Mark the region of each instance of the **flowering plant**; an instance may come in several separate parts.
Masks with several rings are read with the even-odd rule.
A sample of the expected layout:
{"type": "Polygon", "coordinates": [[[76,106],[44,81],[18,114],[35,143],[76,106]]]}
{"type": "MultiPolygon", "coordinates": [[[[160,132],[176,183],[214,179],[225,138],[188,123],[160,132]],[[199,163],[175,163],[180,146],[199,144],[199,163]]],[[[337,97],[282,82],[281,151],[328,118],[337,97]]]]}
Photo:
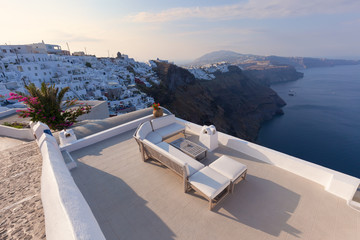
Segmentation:
{"type": "Polygon", "coordinates": [[[24,87],[29,91],[29,95],[22,93],[10,93],[10,98],[7,100],[17,100],[26,104],[28,108],[25,110],[16,110],[22,118],[30,117],[33,122],[40,121],[48,125],[50,129],[57,130],[61,130],[71,126],[75,123],[77,118],[82,115],[90,112],[91,106],[80,104],[80,106],[76,108],[77,103],[77,99],[62,101],[65,94],[69,89],[69,86],[60,90],[53,85],[48,86],[43,82],[39,90],[33,83],[24,87]]]}
{"type": "Polygon", "coordinates": [[[153,103],[153,105],[152,106],[154,110],[158,110],[160,106],[160,103],[153,103]]]}

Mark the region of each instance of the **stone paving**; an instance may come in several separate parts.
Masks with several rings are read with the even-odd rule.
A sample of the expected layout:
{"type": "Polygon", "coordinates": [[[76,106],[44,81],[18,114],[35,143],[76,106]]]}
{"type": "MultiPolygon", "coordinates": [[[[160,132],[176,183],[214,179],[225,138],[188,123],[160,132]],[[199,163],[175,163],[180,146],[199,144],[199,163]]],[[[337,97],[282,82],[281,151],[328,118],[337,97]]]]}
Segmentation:
{"type": "Polygon", "coordinates": [[[45,226],[43,209],[41,201],[41,187],[40,183],[42,162],[41,154],[35,141],[24,143],[9,148],[0,152],[0,240],[17,239],[45,239],[45,226]]]}

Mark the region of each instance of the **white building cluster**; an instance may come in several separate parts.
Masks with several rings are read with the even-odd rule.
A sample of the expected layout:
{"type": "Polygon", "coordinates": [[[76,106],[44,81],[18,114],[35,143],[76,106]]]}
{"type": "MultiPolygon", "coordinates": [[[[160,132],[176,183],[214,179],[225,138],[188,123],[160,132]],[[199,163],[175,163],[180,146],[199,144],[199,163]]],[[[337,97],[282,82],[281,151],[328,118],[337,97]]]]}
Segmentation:
{"type": "Polygon", "coordinates": [[[58,88],[71,87],[65,96],[65,99],[76,98],[80,100],[107,100],[109,106],[110,114],[115,115],[134,110],[145,108],[151,105],[154,101],[154,99],[141,92],[136,88],[136,84],[144,84],[148,86],[159,83],[158,77],[152,69],[152,64],[137,62],[133,59],[125,55],[118,54],[118,58],[100,58],[83,54],[77,53],[71,57],[69,52],[62,50],[60,46],[56,45],[47,44],[43,43],[24,45],[0,45],[0,96],[0,100],[2,105],[8,104],[5,96],[14,91],[26,92],[23,85],[33,83],[40,88],[42,82],[53,84],[58,88]]]}
{"type": "Polygon", "coordinates": [[[203,66],[192,66],[187,68],[188,71],[192,73],[195,77],[195,78],[203,80],[211,80],[215,79],[214,73],[218,71],[223,72],[229,72],[228,67],[230,64],[226,62],[218,62],[218,63],[202,65],[203,66]]]}

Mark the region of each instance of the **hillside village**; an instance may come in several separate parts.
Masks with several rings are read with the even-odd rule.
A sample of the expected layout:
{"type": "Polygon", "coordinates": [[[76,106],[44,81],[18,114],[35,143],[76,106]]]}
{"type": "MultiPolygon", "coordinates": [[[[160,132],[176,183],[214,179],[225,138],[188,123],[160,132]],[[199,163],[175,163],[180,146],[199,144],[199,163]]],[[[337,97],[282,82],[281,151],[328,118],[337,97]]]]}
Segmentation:
{"type": "MultiPolygon", "coordinates": [[[[74,52],[70,55],[70,51],[64,50],[59,45],[47,44],[43,42],[24,45],[0,45],[0,109],[26,107],[19,103],[6,100],[11,91],[25,92],[24,86],[32,82],[38,87],[44,82],[54,85],[60,89],[69,86],[70,90],[65,94],[65,99],[94,100],[107,101],[109,109],[110,116],[120,115],[129,112],[149,107],[155,101],[152,97],[140,91],[137,85],[142,85],[149,87],[160,84],[160,79],[156,72],[157,62],[168,62],[164,60],[151,60],[146,63],[138,62],[124,54],[118,52],[116,58],[98,57],[81,52],[74,52]]],[[[229,65],[235,65],[244,70],[249,70],[252,75],[260,74],[264,78],[258,70],[267,69],[266,76],[270,80],[275,71],[274,82],[281,81],[295,80],[299,78],[295,69],[289,66],[274,66],[268,61],[261,59],[256,59],[251,55],[245,55],[235,63],[223,61],[207,64],[189,66],[185,68],[198,79],[205,80],[215,80],[215,72],[227,73],[229,65]],[[284,74],[290,69],[290,76],[284,74]],[[278,72],[286,77],[280,78],[278,72]]],[[[258,81],[263,82],[263,78],[258,81]]]]}
{"type": "Polygon", "coordinates": [[[124,54],[118,53],[116,58],[98,58],[92,55],[87,55],[83,52],[74,52],[71,56],[69,51],[64,50],[58,45],[46,44],[43,42],[34,44],[22,45],[0,45],[0,101],[2,108],[21,107],[21,104],[15,102],[7,101],[8,93],[16,91],[25,92],[24,85],[32,83],[39,87],[43,81],[61,88],[69,86],[70,90],[65,94],[65,99],[69,99],[76,98],[80,100],[103,100],[108,102],[110,115],[116,115],[149,107],[154,101],[154,99],[141,92],[136,88],[136,84],[143,84],[147,86],[151,86],[151,84],[160,84],[156,73],[151,69],[156,64],[151,61],[147,63],[138,62],[124,54]]]}

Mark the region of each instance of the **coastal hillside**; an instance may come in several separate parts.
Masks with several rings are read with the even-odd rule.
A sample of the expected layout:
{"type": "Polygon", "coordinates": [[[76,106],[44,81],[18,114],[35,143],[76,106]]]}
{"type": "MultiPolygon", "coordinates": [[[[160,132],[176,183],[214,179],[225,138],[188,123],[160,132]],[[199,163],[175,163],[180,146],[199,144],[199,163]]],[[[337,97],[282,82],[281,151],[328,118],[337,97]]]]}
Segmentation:
{"type": "Polygon", "coordinates": [[[262,122],[269,120],[275,115],[283,113],[281,108],[285,103],[274,91],[264,85],[260,84],[246,76],[241,69],[235,66],[228,66],[228,71],[225,72],[217,71],[212,74],[216,77],[212,81],[196,79],[192,73],[185,69],[165,62],[155,61],[156,65],[154,69],[160,80],[160,84],[157,86],[147,87],[143,85],[139,85],[140,90],[148,94],[179,117],[201,125],[208,124],[214,124],[218,130],[244,139],[252,141],[256,138],[262,122]]]}

